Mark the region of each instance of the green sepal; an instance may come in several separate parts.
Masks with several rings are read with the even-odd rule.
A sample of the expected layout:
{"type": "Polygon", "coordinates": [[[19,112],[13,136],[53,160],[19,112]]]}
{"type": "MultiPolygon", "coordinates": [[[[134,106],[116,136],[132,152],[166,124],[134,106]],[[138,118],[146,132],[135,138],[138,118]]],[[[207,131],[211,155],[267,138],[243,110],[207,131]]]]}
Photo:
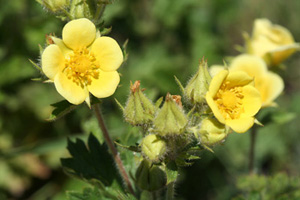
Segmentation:
{"type": "Polygon", "coordinates": [[[61,101],[50,105],[55,108],[54,109],[48,119],[45,120],[49,121],[53,121],[58,119],[62,117],[70,112],[76,108],[76,105],[74,105],[70,103],[66,100],[62,100],[64,101],[61,101]]]}
{"type": "Polygon", "coordinates": [[[114,99],[115,101],[119,107],[122,111],[123,112],[124,112],[124,108],[120,102],[115,98],[114,99]]]}
{"type": "Polygon", "coordinates": [[[167,177],[167,185],[172,182],[175,182],[176,181],[179,174],[178,172],[178,168],[175,162],[170,162],[165,166],[165,170],[167,177]]]}
{"type": "Polygon", "coordinates": [[[29,58],[29,62],[38,70],[43,74],[42,68],[36,63],[30,59],[29,58]]]}
{"type": "Polygon", "coordinates": [[[166,99],[162,108],[158,111],[153,123],[154,123],[154,131],[155,131],[161,136],[179,135],[180,134],[184,131],[186,126],[188,122],[187,118],[185,115],[183,111],[172,98],[171,94],[167,94],[166,99]]]}
{"type": "Polygon", "coordinates": [[[158,110],[163,100],[163,97],[161,97],[155,102],[155,106],[156,110],[158,110]]]}
{"type": "Polygon", "coordinates": [[[129,41],[127,38],[126,41],[123,43],[122,48],[123,55],[124,57],[123,62],[126,62],[128,58],[129,54],[127,50],[127,46],[129,41]]]}
{"type": "Polygon", "coordinates": [[[104,28],[100,29],[101,36],[107,35],[111,32],[112,28],[113,27],[108,27],[110,28],[104,28]]]}
{"type": "Polygon", "coordinates": [[[136,172],[135,176],[137,185],[140,189],[150,191],[155,191],[160,189],[166,186],[167,178],[166,179],[166,174],[159,166],[155,165],[153,165],[148,161],[144,159],[140,164],[136,172]]]}
{"type": "Polygon", "coordinates": [[[114,143],[119,146],[128,150],[139,153],[141,152],[141,150],[140,146],[136,145],[138,146],[129,146],[121,144],[115,141],[114,143]]]}
{"type": "Polygon", "coordinates": [[[175,76],[174,75],[175,81],[179,87],[181,92],[182,92],[183,95],[184,93],[184,88],[182,84],[179,79],[175,76]]]}

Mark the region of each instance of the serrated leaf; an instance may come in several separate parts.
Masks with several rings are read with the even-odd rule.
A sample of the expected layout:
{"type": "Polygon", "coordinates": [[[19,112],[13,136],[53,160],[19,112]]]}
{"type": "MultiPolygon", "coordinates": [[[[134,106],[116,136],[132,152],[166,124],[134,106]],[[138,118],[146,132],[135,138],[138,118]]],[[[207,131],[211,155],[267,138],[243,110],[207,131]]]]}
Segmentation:
{"type": "Polygon", "coordinates": [[[81,139],[77,139],[75,143],[68,139],[68,144],[67,148],[70,153],[72,157],[70,158],[65,158],[61,159],[62,166],[64,167],[65,172],[73,176],[81,179],[90,183],[94,179],[98,180],[106,186],[115,186],[122,189],[122,181],[117,170],[115,166],[114,161],[109,153],[107,148],[105,144],[100,144],[99,142],[93,134],[90,134],[88,140],[88,149],[81,139]]]}
{"type": "Polygon", "coordinates": [[[76,108],[76,105],[74,105],[65,100],[58,102],[50,105],[53,107],[54,107],[54,109],[48,119],[45,120],[49,121],[53,121],[56,120],[61,117],[70,112],[76,108]]]}

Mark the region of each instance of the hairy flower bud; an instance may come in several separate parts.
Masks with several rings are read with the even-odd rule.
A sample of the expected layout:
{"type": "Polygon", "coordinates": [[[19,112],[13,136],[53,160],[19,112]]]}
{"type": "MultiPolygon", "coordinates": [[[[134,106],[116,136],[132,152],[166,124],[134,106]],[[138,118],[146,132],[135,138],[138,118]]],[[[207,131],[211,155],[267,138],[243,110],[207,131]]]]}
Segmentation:
{"type": "Polygon", "coordinates": [[[184,113],[183,111],[170,94],[167,94],[166,99],[163,106],[162,107],[158,112],[154,120],[154,129],[160,136],[164,136],[177,135],[183,132],[188,122],[187,118],[184,113]]]}
{"type": "Polygon", "coordinates": [[[207,62],[202,59],[202,61],[200,63],[199,68],[197,72],[190,80],[184,90],[184,95],[189,99],[192,104],[201,104],[205,102],[206,101],[205,98],[206,93],[208,90],[211,79],[211,77],[208,71],[207,66],[207,62]]]}
{"type": "Polygon", "coordinates": [[[228,133],[226,130],[225,126],[217,121],[216,119],[210,118],[206,118],[204,119],[203,119],[200,125],[195,129],[194,133],[197,138],[199,138],[199,139],[201,143],[202,144],[206,146],[211,146],[213,145],[221,142],[227,137],[228,133]]]}
{"type": "Polygon", "coordinates": [[[128,99],[127,103],[124,109],[124,111],[125,121],[129,122],[131,124],[136,126],[148,124],[151,124],[154,117],[155,108],[151,101],[145,96],[140,88],[140,81],[137,81],[133,84],[131,84],[130,89],[130,95],[128,99]]]}
{"type": "Polygon", "coordinates": [[[41,4],[47,9],[52,12],[57,12],[61,11],[65,8],[69,6],[70,2],[69,0],[42,0],[37,2],[41,4]]]}
{"type": "Polygon", "coordinates": [[[93,17],[93,8],[90,6],[94,4],[92,4],[87,2],[88,1],[77,0],[73,0],[71,4],[70,11],[71,16],[75,19],[84,18],[92,19],[93,17]]]}
{"type": "Polygon", "coordinates": [[[158,136],[154,134],[150,134],[143,138],[141,145],[141,149],[144,156],[152,162],[154,163],[158,163],[162,157],[163,157],[166,152],[166,142],[158,137],[158,136]]]}
{"type": "Polygon", "coordinates": [[[167,181],[166,175],[164,171],[157,166],[156,165],[152,165],[149,161],[145,160],[143,160],[139,166],[135,175],[137,186],[143,190],[154,191],[162,188],[166,185],[167,181]]]}

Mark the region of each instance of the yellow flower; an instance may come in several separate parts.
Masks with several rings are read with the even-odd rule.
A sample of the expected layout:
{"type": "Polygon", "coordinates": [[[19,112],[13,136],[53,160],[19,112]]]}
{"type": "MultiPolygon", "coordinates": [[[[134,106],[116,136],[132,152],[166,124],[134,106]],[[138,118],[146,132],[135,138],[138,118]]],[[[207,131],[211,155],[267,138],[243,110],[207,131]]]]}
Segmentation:
{"type": "Polygon", "coordinates": [[[220,143],[224,141],[228,134],[224,125],[222,124],[217,120],[213,118],[204,118],[201,122],[201,123],[198,129],[196,128],[194,132],[195,136],[200,139],[201,144],[205,145],[206,146],[212,146],[216,144],[220,143]]]}
{"type": "Polygon", "coordinates": [[[268,71],[267,67],[264,61],[260,58],[256,56],[248,55],[244,54],[244,55],[237,56],[232,62],[229,68],[230,71],[238,71],[240,70],[245,72],[250,76],[254,78],[255,86],[255,88],[257,88],[261,95],[262,101],[262,107],[274,106],[275,104],[274,100],[280,95],[284,88],[284,83],[281,77],[278,75],[270,71],[268,71]]]}
{"type": "Polygon", "coordinates": [[[300,45],[294,41],[293,37],[289,31],[285,28],[281,26],[277,25],[273,25],[268,19],[257,19],[254,23],[254,27],[251,39],[247,38],[246,45],[247,49],[247,53],[251,54],[256,55],[264,59],[268,64],[273,65],[277,65],[292,55],[295,51],[300,49],[300,45]]]}
{"type": "Polygon", "coordinates": [[[99,98],[104,98],[112,95],[115,91],[119,83],[120,79],[118,72],[116,71],[120,66],[123,61],[123,55],[119,46],[115,40],[109,37],[101,37],[94,24],[86,18],[82,18],[71,21],[64,26],[62,33],[62,39],[51,37],[54,43],[49,45],[44,51],[41,59],[42,69],[45,74],[54,84],[58,92],[67,100],[71,103],[77,105],[85,101],[90,104],[89,92],[90,93],[99,98]]]}
{"type": "Polygon", "coordinates": [[[227,70],[223,70],[214,76],[210,84],[209,89],[206,95],[206,100],[209,106],[212,110],[215,116],[219,122],[228,126],[238,133],[246,132],[249,128],[253,126],[254,122],[254,115],[258,112],[261,107],[261,99],[259,91],[254,87],[254,83],[253,78],[248,75],[242,71],[228,72],[227,70]]]}

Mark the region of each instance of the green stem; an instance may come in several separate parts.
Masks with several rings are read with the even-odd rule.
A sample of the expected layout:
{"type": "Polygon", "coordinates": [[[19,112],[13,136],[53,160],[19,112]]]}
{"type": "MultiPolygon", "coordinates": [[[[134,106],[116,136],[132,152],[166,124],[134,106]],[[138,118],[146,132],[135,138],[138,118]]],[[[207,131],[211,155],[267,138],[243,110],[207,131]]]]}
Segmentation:
{"type": "Polygon", "coordinates": [[[174,198],[174,188],[175,182],[170,182],[167,186],[167,191],[166,200],[173,200],[174,198]]]}
{"type": "Polygon", "coordinates": [[[98,6],[97,5],[97,9],[96,12],[94,16],[94,20],[97,24],[98,22],[102,16],[104,12],[106,5],[107,4],[102,4],[98,6]]]}
{"type": "Polygon", "coordinates": [[[106,143],[112,154],[115,162],[119,171],[121,176],[122,176],[124,182],[128,189],[131,194],[135,195],[133,188],[130,182],[129,177],[126,171],[118,152],[110,136],[106,127],[102,116],[101,111],[98,104],[92,105],[95,112],[96,118],[97,116],[98,123],[102,131],[102,133],[106,143]]]}
{"type": "Polygon", "coordinates": [[[256,126],[253,126],[251,130],[250,137],[250,142],[249,159],[249,164],[248,169],[249,167],[249,172],[250,174],[253,173],[254,169],[254,165],[255,151],[255,144],[256,140],[257,130],[256,126]]]}

